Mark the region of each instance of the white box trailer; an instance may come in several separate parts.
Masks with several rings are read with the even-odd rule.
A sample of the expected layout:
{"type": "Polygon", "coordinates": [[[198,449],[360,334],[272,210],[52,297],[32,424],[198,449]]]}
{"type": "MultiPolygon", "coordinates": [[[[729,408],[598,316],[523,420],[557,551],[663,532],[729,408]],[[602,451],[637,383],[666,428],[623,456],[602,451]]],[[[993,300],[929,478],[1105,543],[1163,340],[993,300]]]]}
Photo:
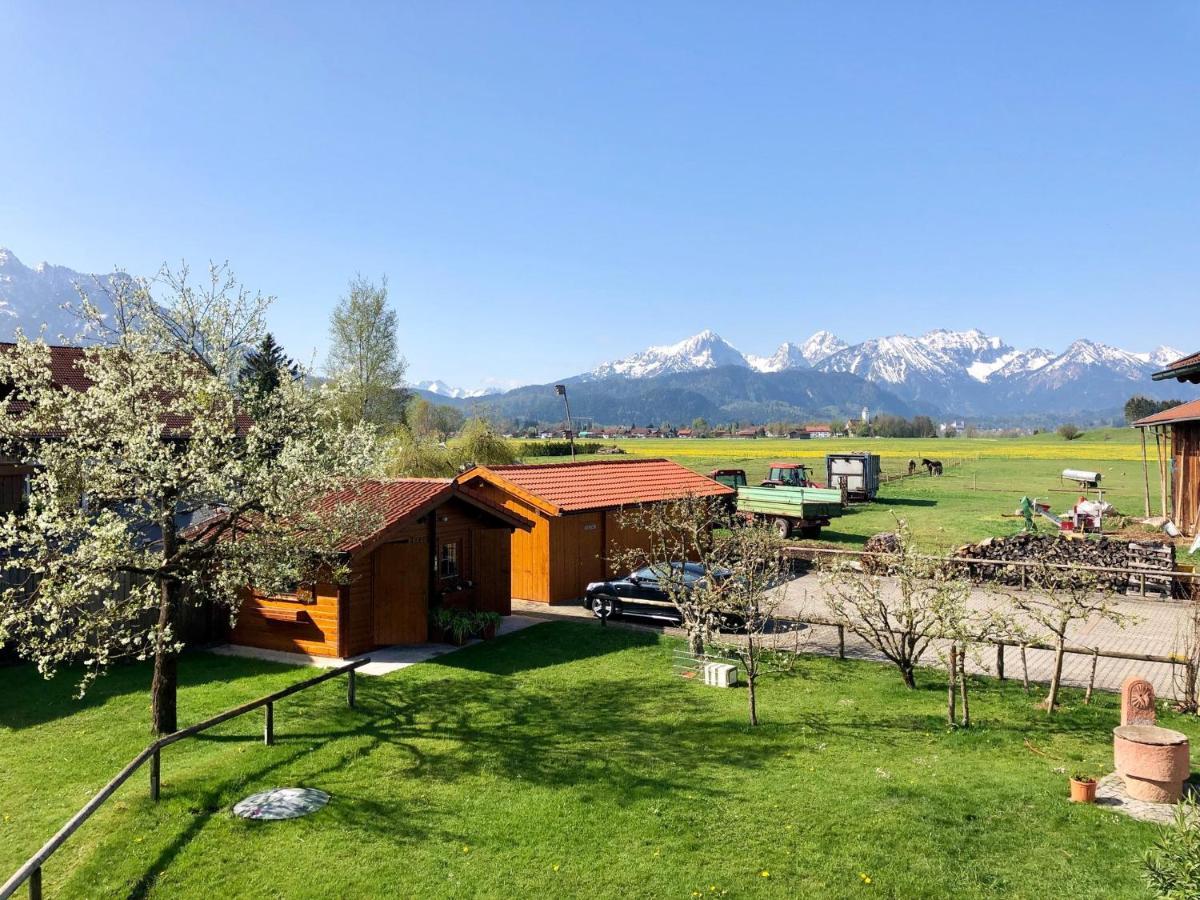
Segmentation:
{"type": "Polygon", "coordinates": [[[870,501],[874,499],[878,490],[880,474],[880,457],[876,454],[864,452],[827,454],[827,486],[832,489],[844,489],[847,500],[870,501]]]}

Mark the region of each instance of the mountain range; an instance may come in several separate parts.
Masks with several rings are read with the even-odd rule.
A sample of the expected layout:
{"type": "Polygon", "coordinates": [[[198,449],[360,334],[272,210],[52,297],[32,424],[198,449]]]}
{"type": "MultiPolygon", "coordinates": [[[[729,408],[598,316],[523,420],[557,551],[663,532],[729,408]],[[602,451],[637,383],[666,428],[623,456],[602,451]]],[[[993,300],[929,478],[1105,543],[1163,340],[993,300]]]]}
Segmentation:
{"type": "MultiPolygon", "coordinates": [[[[1175,383],[1151,382],[1149,375],[1185,353],[1165,345],[1146,352],[1132,352],[1082,337],[1060,351],[1043,348],[1018,348],[976,329],[961,331],[937,329],[919,336],[893,335],[850,344],[824,329],[801,341],[784,340],[772,354],[762,356],[743,353],[709,329],[671,345],[655,346],[558,381],[570,383],[573,411],[598,423],[688,421],[700,415],[714,422],[822,419],[858,414],[864,406],[874,413],[965,417],[984,422],[1076,417],[1082,420],[1116,416],[1124,402],[1135,392],[1166,400],[1187,392],[1175,383]]],[[[77,285],[97,296],[127,275],[120,273],[90,275],[46,263],[27,267],[10,251],[0,247],[0,340],[10,340],[17,327],[34,336],[43,328],[48,341],[67,339],[77,331],[77,323],[63,305],[78,300],[77,285]]],[[[494,389],[463,390],[441,381],[426,381],[413,386],[419,395],[504,417],[556,421],[561,419],[561,401],[549,383],[499,392],[494,389]]]]}
{"type": "MultiPolygon", "coordinates": [[[[1165,345],[1146,352],[1131,352],[1081,337],[1060,352],[1042,348],[1017,348],[980,330],[954,331],[937,329],[916,337],[896,335],[871,339],[852,345],[823,329],[801,342],[784,341],[773,354],[761,356],[743,353],[709,329],[671,345],[654,346],[567,379],[579,414],[606,423],[629,419],[689,421],[694,411],[713,421],[812,418],[857,414],[863,405],[874,413],[966,417],[981,421],[1032,421],[1074,416],[1085,420],[1117,417],[1124,402],[1136,392],[1164,400],[1181,395],[1180,386],[1150,381],[1150,374],[1185,354],[1165,345]],[[876,390],[868,392],[856,383],[860,380],[876,390]]],[[[522,388],[485,398],[484,405],[500,416],[560,419],[549,385],[522,388]]]]}
{"type": "Polygon", "coordinates": [[[65,267],[43,262],[33,267],[25,266],[10,250],[0,247],[0,340],[11,341],[17,328],[21,328],[28,337],[37,337],[44,327],[44,338],[51,343],[70,342],[79,330],[79,320],[63,306],[79,302],[78,288],[85,288],[93,302],[102,305],[104,292],[129,276],[119,272],[95,275],[80,273],[65,267]]]}

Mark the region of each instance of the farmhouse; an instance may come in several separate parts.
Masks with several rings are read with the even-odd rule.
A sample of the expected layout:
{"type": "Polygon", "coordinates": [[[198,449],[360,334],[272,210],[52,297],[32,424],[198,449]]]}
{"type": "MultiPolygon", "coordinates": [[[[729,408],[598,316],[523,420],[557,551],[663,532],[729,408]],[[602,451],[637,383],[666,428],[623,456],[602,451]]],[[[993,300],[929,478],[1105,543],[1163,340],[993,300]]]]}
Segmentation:
{"type": "Polygon", "coordinates": [[[429,610],[439,605],[509,614],[511,610],[509,586],[510,536],[534,525],[526,516],[501,507],[448,479],[396,479],[368,482],[325,498],[328,508],[351,502],[365,503],[379,514],[379,526],[371,533],[348,542],[340,548],[349,562],[351,577],[345,585],[317,582],[280,595],[248,590],[231,636],[232,643],[317,656],[348,657],[385,645],[425,643],[429,638],[429,610]]]}
{"type": "Polygon", "coordinates": [[[614,574],[609,560],[613,550],[635,548],[639,541],[635,530],[621,526],[621,509],[688,496],[732,496],[734,490],[664,458],[560,464],[476,467],[458,476],[457,482],[492,502],[535,522],[532,530],[514,532],[511,544],[511,593],[513,598],[548,603],[568,602],[583,596],[587,583],[614,574]]]}
{"type": "MultiPolygon", "coordinates": [[[[1147,460],[1147,432],[1152,433],[1158,450],[1159,503],[1162,515],[1170,518],[1183,535],[1194,536],[1200,529],[1200,398],[1148,416],[1132,424],[1141,431],[1145,496],[1145,513],[1149,517],[1151,509],[1149,466],[1147,460]]],[[[1156,381],[1175,379],[1182,383],[1200,384],[1200,351],[1174,362],[1151,377],[1156,381]]]]}

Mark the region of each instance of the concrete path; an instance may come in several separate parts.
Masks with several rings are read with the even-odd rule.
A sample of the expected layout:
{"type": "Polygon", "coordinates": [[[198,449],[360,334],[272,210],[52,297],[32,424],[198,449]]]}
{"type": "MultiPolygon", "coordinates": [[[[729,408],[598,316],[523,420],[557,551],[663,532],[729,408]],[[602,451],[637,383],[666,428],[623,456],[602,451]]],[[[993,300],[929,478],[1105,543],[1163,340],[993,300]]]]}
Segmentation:
{"type": "MultiPolygon", "coordinates": [[[[454,645],[431,643],[418,645],[384,647],[363,655],[371,657],[371,662],[355,671],[363,675],[380,676],[451,653],[462,648],[454,645]]],[[[354,658],[320,657],[237,645],[225,644],[211,649],[214,653],[280,662],[294,665],[324,668],[333,668],[349,662],[354,658]]],[[[512,615],[504,618],[496,630],[498,636],[514,632],[539,623],[543,619],[522,615],[512,615]]],[[[478,639],[467,642],[464,647],[480,643],[478,639]]]]}

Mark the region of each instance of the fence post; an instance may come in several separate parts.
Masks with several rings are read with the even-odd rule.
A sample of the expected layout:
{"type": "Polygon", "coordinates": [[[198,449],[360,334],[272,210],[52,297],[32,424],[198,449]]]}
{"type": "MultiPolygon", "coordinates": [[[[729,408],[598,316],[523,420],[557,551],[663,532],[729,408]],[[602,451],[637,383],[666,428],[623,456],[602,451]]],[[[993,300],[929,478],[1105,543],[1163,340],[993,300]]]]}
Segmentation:
{"type": "Polygon", "coordinates": [[[1001,642],[997,642],[996,662],[997,676],[1000,681],[1005,680],[1005,662],[1004,657],[1005,645],[1001,642]]]}
{"type": "Polygon", "coordinates": [[[356,704],[356,670],[352,669],[348,672],[347,697],[348,708],[354,708],[356,704]]]}
{"type": "Polygon", "coordinates": [[[839,659],[845,659],[845,649],[844,626],[838,623],[837,627],[838,639],[838,655],[839,659]]]}
{"type": "Polygon", "coordinates": [[[264,727],[264,743],[267,747],[273,745],[274,739],[273,702],[268,701],[264,708],[265,712],[264,727]]]}
{"type": "Polygon", "coordinates": [[[156,747],[151,758],[150,765],[150,799],[154,802],[158,802],[160,795],[160,750],[156,747]]]}
{"type": "Polygon", "coordinates": [[[42,868],[39,866],[30,873],[28,881],[28,891],[30,900],[42,900],[42,868]]]}

